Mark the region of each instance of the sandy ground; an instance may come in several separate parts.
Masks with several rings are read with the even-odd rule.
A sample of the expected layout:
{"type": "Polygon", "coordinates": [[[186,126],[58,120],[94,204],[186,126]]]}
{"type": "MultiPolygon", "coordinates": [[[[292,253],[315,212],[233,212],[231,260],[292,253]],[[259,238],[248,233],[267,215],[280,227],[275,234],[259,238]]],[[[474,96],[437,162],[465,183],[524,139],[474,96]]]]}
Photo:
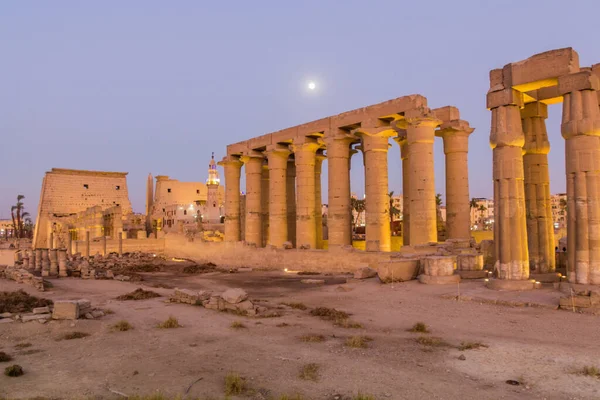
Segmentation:
{"type": "MultiPolygon", "coordinates": [[[[111,281],[89,281],[69,278],[53,281],[54,289],[42,295],[52,299],[90,298],[94,306],[111,309],[115,313],[96,320],[61,321],[0,324],[0,350],[11,353],[27,373],[19,378],[0,377],[0,397],[25,398],[40,396],[47,398],[121,398],[108,389],[131,395],[161,392],[168,395],[184,394],[191,383],[202,377],[187,393],[191,397],[224,399],[224,376],[232,371],[246,377],[255,394],[239,398],[276,399],[283,394],[301,394],[307,399],[351,398],[359,392],[381,399],[600,399],[600,380],[573,373],[585,366],[600,366],[600,318],[542,307],[510,307],[442,298],[457,292],[456,287],[422,285],[414,281],[395,285],[382,285],[375,279],[345,283],[346,276],[325,277],[328,284],[321,286],[301,284],[299,276],[275,272],[248,272],[235,274],[212,273],[190,277],[176,276],[165,273],[145,274],[143,285],[111,281]],[[158,282],[180,287],[219,291],[229,287],[242,287],[248,291],[251,298],[275,306],[282,302],[302,302],[309,307],[326,306],[350,312],[353,320],[363,323],[364,329],[346,329],[312,316],[306,311],[285,308],[279,318],[258,318],[240,317],[195,306],[165,303],[165,297],[140,301],[118,301],[114,298],[138,287],[158,282]],[[463,342],[482,342],[490,347],[460,352],[456,347],[427,347],[415,342],[419,335],[406,331],[417,321],[426,322],[434,335],[455,346],[463,342]],[[320,364],[320,378],[317,383],[298,378],[300,368],[307,363],[320,364]],[[374,339],[365,350],[344,347],[345,339],[353,335],[367,335],[374,339]],[[158,329],[155,325],[172,315],[184,326],[178,329],[158,329]],[[110,332],[110,325],[124,319],[132,323],[134,330],[126,332],[110,332]],[[58,336],[75,330],[90,333],[88,338],[57,341],[58,336]],[[304,343],[298,337],[310,333],[326,335],[324,343],[304,343]],[[248,328],[235,330],[230,327],[232,321],[242,321],[248,328]],[[24,342],[32,343],[31,347],[19,351],[14,345],[24,342]],[[519,380],[520,386],[507,385],[506,380],[519,380]],[[41,350],[32,354],[23,354],[28,350],[41,350]],[[277,327],[284,322],[290,326],[277,327]]],[[[551,288],[519,295],[489,291],[479,282],[461,283],[461,294],[509,300],[519,298],[549,306],[560,296],[551,288]]],[[[40,294],[25,286],[1,279],[0,291],[23,289],[35,295],[40,294]]],[[[173,291],[168,289],[151,289],[167,296],[173,291]]]]}

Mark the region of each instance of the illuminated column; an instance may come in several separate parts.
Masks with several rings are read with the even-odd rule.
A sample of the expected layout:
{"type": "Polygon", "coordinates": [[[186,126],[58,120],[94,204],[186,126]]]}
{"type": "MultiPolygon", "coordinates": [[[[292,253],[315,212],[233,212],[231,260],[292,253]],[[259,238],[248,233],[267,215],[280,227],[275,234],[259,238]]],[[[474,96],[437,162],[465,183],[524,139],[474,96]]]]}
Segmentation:
{"type": "Polygon", "coordinates": [[[58,276],[58,256],[57,249],[53,248],[50,248],[48,252],[49,261],[50,261],[49,271],[49,275],[52,276],[58,276]]]}
{"type": "Polygon", "coordinates": [[[68,276],[67,269],[67,250],[65,249],[60,249],[57,251],[58,273],[59,277],[66,277],[68,276]]]}
{"type": "Polygon", "coordinates": [[[287,210],[287,219],[288,241],[290,241],[295,248],[296,244],[296,168],[294,159],[289,159],[288,162],[286,176],[286,188],[287,210]]]}
{"type": "Polygon", "coordinates": [[[388,127],[371,129],[361,127],[355,131],[361,136],[365,167],[365,189],[366,251],[384,251],[389,252],[391,248],[390,211],[390,203],[388,187],[388,169],[387,154],[389,146],[389,138],[395,134],[394,130],[388,127]]]}
{"type": "Polygon", "coordinates": [[[529,262],[527,242],[524,188],[524,177],[522,148],[524,144],[524,137],[521,124],[520,109],[523,103],[522,94],[514,89],[505,89],[488,93],[487,106],[492,113],[490,145],[493,150],[493,165],[495,224],[494,238],[497,259],[495,268],[499,279],[504,280],[527,280],[529,276],[529,262]]]}
{"type": "Polygon", "coordinates": [[[67,233],[67,245],[66,252],[67,250],[67,255],[71,256],[72,254],[72,232],[69,230],[67,233]]]}
{"type": "Polygon", "coordinates": [[[316,249],[316,231],[315,216],[316,212],[315,195],[315,174],[316,152],[320,145],[315,141],[311,141],[307,138],[304,142],[294,143],[293,150],[295,154],[296,168],[297,200],[297,223],[296,227],[297,231],[296,238],[298,248],[303,248],[316,249]]]}
{"type": "Polygon", "coordinates": [[[322,201],[321,178],[322,162],[326,157],[321,153],[317,152],[315,160],[315,205],[316,211],[315,215],[316,237],[316,248],[321,249],[323,248],[323,232],[322,201]]]}
{"type": "Polygon", "coordinates": [[[267,148],[266,155],[267,155],[269,172],[269,189],[268,193],[269,213],[269,240],[268,244],[276,247],[281,248],[288,239],[288,212],[287,208],[288,204],[286,191],[287,187],[287,177],[288,158],[291,153],[287,146],[274,145],[267,148]]]}
{"type": "Polygon", "coordinates": [[[225,236],[225,241],[232,242],[236,242],[241,240],[240,216],[240,181],[242,162],[237,158],[233,156],[227,156],[218,164],[224,167],[225,179],[225,220],[224,224],[225,236]]]}
{"type": "Polygon", "coordinates": [[[468,166],[468,143],[469,135],[474,131],[465,120],[454,120],[450,122],[442,124],[438,135],[442,137],[443,141],[445,157],[446,187],[446,227],[448,239],[460,239],[469,242],[470,238],[470,212],[468,166]]]}
{"type": "Polygon", "coordinates": [[[269,241],[270,228],[269,225],[269,198],[270,200],[269,191],[269,178],[270,180],[269,168],[267,164],[263,163],[262,167],[261,182],[261,215],[262,237],[262,247],[265,247],[269,241]]]}
{"type": "Polygon", "coordinates": [[[350,184],[350,144],[357,139],[344,133],[344,135],[327,139],[328,177],[328,247],[352,245],[352,214],[350,184]]]}
{"type": "Polygon", "coordinates": [[[245,166],[246,180],[246,205],[245,228],[245,241],[250,244],[254,244],[257,248],[262,246],[262,178],[263,156],[256,153],[242,156],[241,159],[245,166]]]}
{"type": "Polygon", "coordinates": [[[403,195],[402,218],[402,224],[403,246],[407,246],[410,245],[410,219],[409,176],[409,159],[408,142],[406,136],[406,129],[395,129],[398,133],[398,137],[393,139],[399,144],[401,154],[402,166],[402,187],[403,195]]]}
{"type": "Polygon", "coordinates": [[[564,97],[561,131],[566,141],[567,207],[567,228],[568,278],[571,283],[600,285],[600,111],[596,92],[600,87],[599,79],[589,71],[583,71],[559,78],[559,91],[564,97]]]}
{"type": "Polygon", "coordinates": [[[86,230],[85,235],[85,252],[84,257],[89,258],[90,256],[90,231],[88,230],[86,230]]]}
{"type": "Polygon", "coordinates": [[[544,103],[534,102],[526,105],[521,111],[522,125],[525,139],[523,160],[524,168],[524,181],[529,261],[530,269],[538,273],[550,273],[555,271],[554,230],[550,194],[550,183],[548,165],[548,155],[550,148],[545,123],[547,116],[547,107],[544,103]]]}
{"type": "Polygon", "coordinates": [[[405,122],[407,142],[410,156],[408,161],[409,171],[409,198],[410,222],[409,243],[413,246],[437,241],[437,217],[436,202],[433,146],[435,137],[435,129],[442,122],[435,118],[427,116],[412,118],[407,118],[405,122]]]}

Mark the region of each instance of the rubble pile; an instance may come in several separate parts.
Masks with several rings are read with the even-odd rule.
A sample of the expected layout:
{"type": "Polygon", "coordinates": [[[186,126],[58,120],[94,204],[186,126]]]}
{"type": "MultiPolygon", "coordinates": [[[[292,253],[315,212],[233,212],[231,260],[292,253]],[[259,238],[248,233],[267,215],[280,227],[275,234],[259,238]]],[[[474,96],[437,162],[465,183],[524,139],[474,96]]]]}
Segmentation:
{"type": "Polygon", "coordinates": [[[263,314],[268,310],[265,307],[257,306],[248,299],[248,295],[243,289],[237,288],[229,289],[222,293],[218,294],[203,290],[198,292],[186,289],[180,289],[176,288],[173,294],[169,300],[172,302],[185,304],[200,305],[206,308],[221,311],[230,311],[235,313],[250,316],[255,316],[263,314]]]}
{"type": "Polygon", "coordinates": [[[45,323],[52,319],[59,320],[92,319],[103,317],[105,314],[102,310],[94,308],[89,300],[85,299],[67,300],[56,301],[52,304],[46,306],[33,308],[32,312],[5,312],[0,315],[0,324],[14,322],[24,322],[37,321],[41,323],[45,323]]]}
{"type": "Polygon", "coordinates": [[[0,277],[4,277],[6,279],[12,280],[18,283],[21,283],[29,285],[33,287],[39,291],[45,291],[43,278],[36,276],[30,272],[22,268],[18,267],[0,266],[0,277]]]}

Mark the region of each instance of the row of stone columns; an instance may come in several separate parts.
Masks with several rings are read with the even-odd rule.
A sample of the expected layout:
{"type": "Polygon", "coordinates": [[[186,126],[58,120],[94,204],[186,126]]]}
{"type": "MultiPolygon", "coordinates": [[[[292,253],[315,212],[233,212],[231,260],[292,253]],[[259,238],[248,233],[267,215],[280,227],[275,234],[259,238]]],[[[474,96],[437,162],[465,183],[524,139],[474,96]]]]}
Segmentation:
{"type": "MultiPolygon", "coordinates": [[[[492,113],[490,143],[493,150],[493,167],[495,214],[494,232],[497,260],[496,267],[499,278],[510,280],[527,280],[532,269],[541,274],[555,271],[554,236],[551,211],[548,164],[548,154],[550,147],[546,130],[547,105],[537,102],[523,105],[523,94],[514,89],[510,88],[488,92],[488,107],[492,113]]],[[[582,71],[558,78],[558,91],[563,97],[563,107],[561,131],[566,143],[565,148],[567,192],[567,237],[568,261],[567,274],[570,282],[585,284],[600,284],[600,111],[597,92],[600,88],[599,79],[589,71],[582,71]]]]}
{"type": "MultiPolygon", "coordinates": [[[[404,214],[404,245],[419,245],[437,241],[437,220],[435,194],[433,147],[436,133],[443,138],[446,158],[448,238],[468,241],[470,237],[470,217],[467,156],[469,135],[473,131],[465,121],[457,120],[446,123],[437,131],[442,122],[427,112],[425,117],[405,118],[392,126],[360,127],[349,133],[343,130],[325,138],[328,162],[328,223],[329,247],[352,245],[352,214],[350,192],[350,173],[351,145],[359,140],[364,155],[366,208],[366,251],[391,251],[391,244],[387,154],[390,137],[397,136],[396,141],[400,144],[403,170],[404,214]]],[[[240,206],[240,167],[245,166],[246,188],[245,241],[258,247],[268,244],[279,248],[289,241],[299,248],[322,248],[321,185],[321,168],[324,157],[321,153],[322,143],[311,137],[290,145],[270,145],[264,153],[250,152],[239,157],[229,156],[219,163],[225,168],[226,190],[225,213],[225,241],[241,241],[240,206]],[[291,152],[295,157],[290,163],[291,152]]]]}

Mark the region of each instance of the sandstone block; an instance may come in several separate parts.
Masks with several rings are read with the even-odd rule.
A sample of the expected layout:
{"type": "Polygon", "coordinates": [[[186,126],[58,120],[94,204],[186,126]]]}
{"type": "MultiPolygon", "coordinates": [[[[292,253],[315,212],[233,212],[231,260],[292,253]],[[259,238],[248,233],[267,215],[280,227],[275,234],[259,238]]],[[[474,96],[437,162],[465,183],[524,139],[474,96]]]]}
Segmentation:
{"type": "Polygon", "coordinates": [[[105,315],[103,311],[97,310],[95,310],[91,312],[91,313],[94,318],[99,318],[104,316],[105,315]]]}
{"type": "Polygon", "coordinates": [[[239,288],[231,288],[233,289],[229,289],[222,293],[221,298],[227,302],[227,303],[234,304],[240,303],[248,298],[248,295],[243,289],[239,288]]]}
{"type": "Polygon", "coordinates": [[[477,254],[458,254],[457,257],[457,269],[464,271],[479,271],[483,269],[483,255],[477,254]]]}
{"type": "Polygon", "coordinates": [[[12,313],[8,312],[5,312],[0,314],[0,318],[10,318],[12,317],[12,313]]]}
{"type": "Polygon", "coordinates": [[[65,300],[67,301],[54,301],[54,307],[52,317],[53,319],[62,320],[75,320],[79,318],[79,305],[77,301],[65,300]]]}
{"type": "Polygon", "coordinates": [[[4,318],[0,319],[0,324],[6,323],[10,323],[14,322],[14,320],[10,318],[4,318]]]}
{"type": "Polygon", "coordinates": [[[587,296],[567,296],[565,297],[561,297],[559,301],[560,307],[566,309],[572,308],[573,306],[579,308],[589,308],[593,306],[591,301],[591,297],[587,296]]]}
{"type": "Polygon", "coordinates": [[[45,314],[50,313],[50,310],[48,306],[44,307],[42,307],[34,308],[33,311],[34,314],[45,314]]]}
{"type": "Polygon", "coordinates": [[[308,284],[324,284],[325,282],[324,280],[320,279],[303,279],[302,278],[301,283],[308,284]]]}
{"type": "Polygon", "coordinates": [[[490,289],[497,290],[516,291],[533,290],[535,287],[535,282],[528,280],[518,280],[496,279],[491,279],[486,282],[486,287],[490,289]]]}
{"type": "Polygon", "coordinates": [[[600,90],[600,82],[598,77],[590,71],[583,71],[571,74],[562,76],[558,79],[558,83],[559,93],[564,94],[570,93],[575,91],[584,90],[600,90]]]}
{"type": "Polygon", "coordinates": [[[509,105],[516,105],[520,107],[524,106],[523,94],[515,89],[510,88],[490,92],[488,92],[487,97],[487,108],[491,109],[502,106],[509,105]]]}
{"type": "Polygon", "coordinates": [[[462,279],[481,279],[488,278],[488,271],[484,270],[457,270],[456,272],[461,278],[462,279]]]}
{"type": "Polygon", "coordinates": [[[25,315],[21,317],[22,322],[26,322],[36,320],[49,319],[53,316],[50,314],[33,314],[31,315],[25,315]]]}
{"type": "Polygon", "coordinates": [[[367,266],[365,266],[355,271],[354,276],[355,279],[366,279],[374,277],[377,275],[377,271],[367,266]]]}
{"type": "Polygon", "coordinates": [[[425,284],[434,284],[438,285],[445,284],[454,284],[459,283],[461,279],[459,275],[439,276],[433,276],[422,274],[418,276],[419,282],[425,284]]]}
{"type": "Polygon", "coordinates": [[[399,259],[378,263],[377,272],[379,278],[383,283],[400,282],[416,279],[419,267],[419,259],[399,259]]]}
{"type": "Polygon", "coordinates": [[[449,256],[430,256],[422,258],[423,272],[425,275],[434,276],[449,276],[453,275],[454,271],[454,261],[453,257],[449,256]]]}
{"type": "Polygon", "coordinates": [[[239,310],[246,311],[253,309],[254,309],[254,305],[250,300],[246,300],[236,304],[236,305],[239,310]]]}

